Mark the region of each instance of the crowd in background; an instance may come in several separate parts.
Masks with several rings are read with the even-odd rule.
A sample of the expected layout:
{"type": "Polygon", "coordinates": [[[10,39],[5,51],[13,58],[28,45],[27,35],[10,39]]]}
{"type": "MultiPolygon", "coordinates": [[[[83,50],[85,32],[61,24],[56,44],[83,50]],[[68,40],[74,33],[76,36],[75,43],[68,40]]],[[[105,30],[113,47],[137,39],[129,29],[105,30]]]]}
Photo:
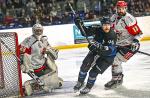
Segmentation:
{"type": "MultiPolygon", "coordinates": [[[[16,28],[29,27],[30,27],[37,22],[38,22],[45,26],[52,25],[66,24],[73,23],[74,15],[71,10],[69,4],[70,2],[70,4],[76,12],[76,15],[80,16],[83,20],[88,21],[93,21],[97,20],[104,15],[109,15],[113,14],[116,10],[115,9],[115,5],[118,0],[0,0],[0,29],[16,28]]],[[[128,2],[128,12],[137,17],[140,16],[150,15],[150,0],[126,0],[124,1],[128,2]]]]}

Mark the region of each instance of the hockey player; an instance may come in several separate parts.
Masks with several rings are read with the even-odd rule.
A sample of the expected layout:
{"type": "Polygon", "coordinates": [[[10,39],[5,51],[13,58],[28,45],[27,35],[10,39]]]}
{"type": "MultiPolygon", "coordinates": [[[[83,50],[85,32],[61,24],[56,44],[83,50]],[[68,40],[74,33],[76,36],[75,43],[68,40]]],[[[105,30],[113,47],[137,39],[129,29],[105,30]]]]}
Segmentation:
{"type": "Polygon", "coordinates": [[[80,18],[76,18],[75,21],[76,26],[80,29],[83,36],[94,36],[93,41],[93,42],[88,45],[89,50],[90,50],[89,52],[83,61],[82,65],[81,65],[77,83],[74,87],[75,92],[79,90],[81,94],[85,94],[89,93],[95,82],[96,78],[99,73],[102,74],[113,62],[114,58],[116,54],[116,50],[115,46],[116,40],[116,35],[114,31],[112,30],[111,29],[110,20],[108,17],[104,17],[101,22],[102,23],[102,27],[100,26],[93,26],[85,27],[83,23],[80,18]],[[86,86],[81,90],[80,90],[84,84],[84,81],[87,75],[87,72],[89,71],[89,75],[86,86]],[[85,32],[82,31],[81,26],[82,26],[85,31],[85,32]],[[91,68],[92,68],[90,71],[89,70],[91,68]]]}
{"type": "Polygon", "coordinates": [[[26,81],[24,84],[25,88],[25,92],[27,95],[31,95],[34,91],[38,91],[38,90],[42,89],[47,92],[51,89],[58,88],[62,86],[63,81],[62,79],[58,77],[58,74],[57,65],[56,65],[54,60],[56,60],[58,55],[57,56],[58,50],[51,47],[48,41],[46,36],[43,36],[43,28],[41,24],[35,24],[32,28],[32,32],[33,34],[25,39],[21,44],[20,47],[20,49],[22,57],[22,63],[21,68],[24,73],[26,73],[33,72],[37,77],[38,75],[39,79],[43,81],[43,86],[37,84],[37,83],[34,79],[26,81]]]}
{"type": "Polygon", "coordinates": [[[121,67],[122,62],[125,62],[129,60],[138,50],[140,46],[139,40],[140,36],[142,33],[137,23],[137,22],[136,18],[127,12],[127,3],[124,1],[118,1],[116,5],[117,9],[116,14],[112,15],[111,19],[112,23],[112,27],[113,27],[117,35],[117,43],[115,43],[121,47],[118,47],[117,49],[117,53],[112,66],[112,80],[105,84],[105,88],[108,89],[114,88],[122,84],[123,80],[123,74],[122,65],[121,67]]]}

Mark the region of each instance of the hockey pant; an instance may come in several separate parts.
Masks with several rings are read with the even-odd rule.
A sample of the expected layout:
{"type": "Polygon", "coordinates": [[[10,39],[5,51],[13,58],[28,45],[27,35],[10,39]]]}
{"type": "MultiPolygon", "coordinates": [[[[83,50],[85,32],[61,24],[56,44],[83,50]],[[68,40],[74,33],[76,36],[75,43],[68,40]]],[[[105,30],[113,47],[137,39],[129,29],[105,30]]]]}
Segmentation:
{"type": "Polygon", "coordinates": [[[130,46],[131,45],[127,46],[121,48],[121,47],[116,50],[118,51],[114,59],[114,61],[112,65],[112,78],[114,73],[114,76],[117,74],[123,73],[122,65],[121,67],[122,62],[126,62],[138,51],[132,52],[134,51],[128,50],[132,47],[130,46]]]}
{"type": "MultiPolygon", "coordinates": [[[[39,78],[44,82],[43,90],[44,89],[46,91],[50,91],[48,90],[58,88],[63,84],[63,80],[59,77],[58,76],[58,72],[57,65],[56,65],[54,60],[53,59],[48,57],[46,61],[46,63],[48,67],[48,68],[45,72],[44,70],[45,74],[44,72],[42,76],[41,74],[39,78]],[[47,71],[48,70],[50,71],[47,71]]],[[[30,55],[26,54],[24,54],[23,59],[23,64],[21,66],[22,71],[25,72],[27,71],[25,70],[33,70],[32,67],[31,63],[30,62],[30,55]]],[[[33,86],[28,84],[32,83],[32,84],[36,81],[32,79],[33,80],[30,80],[26,81],[24,85],[25,85],[25,90],[26,88],[27,92],[30,92],[28,95],[30,95],[30,93],[32,94],[32,92],[34,88],[32,88],[33,86]]],[[[37,74],[36,72],[35,74],[37,74]]]]}
{"type": "Polygon", "coordinates": [[[98,74],[103,74],[108,67],[113,63],[114,57],[99,57],[96,61],[95,65],[92,67],[89,73],[89,75],[86,86],[91,89],[93,86],[96,80],[98,74]]]}
{"type": "MultiPolygon", "coordinates": [[[[81,64],[80,71],[78,77],[78,81],[80,82],[84,82],[85,79],[88,71],[90,70],[90,73],[95,74],[94,76],[96,77],[98,75],[95,75],[100,73],[101,74],[113,63],[114,57],[101,57],[95,53],[91,52],[90,51],[83,61],[82,66],[81,64]],[[92,68],[91,70],[89,69],[92,68]]],[[[89,75],[90,77],[90,74],[89,75]]]]}
{"type": "Polygon", "coordinates": [[[99,54],[98,56],[97,54],[90,51],[89,52],[85,58],[84,59],[80,68],[79,74],[78,77],[78,81],[82,83],[83,83],[86,77],[87,73],[91,67],[95,64],[96,60],[99,58],[99,54]]]}

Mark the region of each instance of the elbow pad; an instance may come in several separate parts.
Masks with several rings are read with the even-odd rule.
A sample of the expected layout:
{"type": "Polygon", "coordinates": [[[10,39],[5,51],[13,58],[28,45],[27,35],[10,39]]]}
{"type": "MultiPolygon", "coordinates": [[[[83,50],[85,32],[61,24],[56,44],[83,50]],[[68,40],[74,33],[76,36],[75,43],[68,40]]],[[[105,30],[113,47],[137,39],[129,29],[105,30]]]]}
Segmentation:
{"type": "Polygon", "coordinates": [[[134,36],[140,34],[141,32],[141,31],[138,25],[137,26],[137,21],[135,24],[131,26],[127,26],[125,27],[130,34],[134,36]]]}

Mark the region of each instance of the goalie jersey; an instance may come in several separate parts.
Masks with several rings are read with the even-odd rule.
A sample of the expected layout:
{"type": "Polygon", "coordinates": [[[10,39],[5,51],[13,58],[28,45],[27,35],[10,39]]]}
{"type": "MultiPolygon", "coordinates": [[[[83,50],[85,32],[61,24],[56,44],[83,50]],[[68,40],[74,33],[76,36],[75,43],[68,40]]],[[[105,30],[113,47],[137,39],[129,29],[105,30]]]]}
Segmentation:
{"type": "Polygon", "coordinates": [[[31,55],[31,59],[30,57],[31,61],[31,63],[33,66],[34,64],[33,69],[37,69],[43,66],[46,60],[46,58],[44,56],[44,49],[45,49],[50,46],[47,40],[47,37],[45,36],[41,36],[39,40],[33,35],[29,37],[28,37],[21,43],[21,47],[24,47],[25,49],[25,53],[27,53],[31,55]]]}

